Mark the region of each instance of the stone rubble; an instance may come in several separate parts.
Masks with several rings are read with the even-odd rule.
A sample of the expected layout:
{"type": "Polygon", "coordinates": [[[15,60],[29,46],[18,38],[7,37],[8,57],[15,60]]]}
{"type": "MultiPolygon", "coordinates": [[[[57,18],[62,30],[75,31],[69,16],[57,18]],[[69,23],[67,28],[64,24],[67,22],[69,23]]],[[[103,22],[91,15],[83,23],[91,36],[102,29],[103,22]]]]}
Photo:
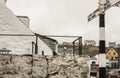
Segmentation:
{"type": "Polygon", "coordinates": [[[0,55],[0,78],[88,78],[89,70],[89,63],[88,65],[89,57],[87,56],[50,56],[34,55],[0,55]]]}

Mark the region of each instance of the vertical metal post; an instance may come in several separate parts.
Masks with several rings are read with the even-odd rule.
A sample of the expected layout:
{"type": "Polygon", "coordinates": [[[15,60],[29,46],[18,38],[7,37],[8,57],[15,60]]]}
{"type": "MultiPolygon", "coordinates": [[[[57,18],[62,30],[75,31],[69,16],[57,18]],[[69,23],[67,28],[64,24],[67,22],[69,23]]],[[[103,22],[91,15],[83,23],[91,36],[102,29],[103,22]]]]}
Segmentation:
{"type": "Polygon", "coordinates": [[[75,47],[75,42],[73,42],[73,56],[75,53],[75,49],[74,51],[75,47]]]}
{"type": "Polygon", "coordinates": [[[99,42],[99,78],[106,78],[106,61],[105,48],[105,19],[104,15],[106,14],[102,13],[100,14],[99,15],[99,39],[100,37],[99,42]]]}
{"type": "Polygon", "coordinates": [[[120,68],[120,46],[118,44],[116,48],[117,49],[118,55],[118,65],[117,63],[118,67],[116,68],[120,68]]]}
{"type": "Polygon", "coordinates": [[[80,47],[82,46],[80,45],[81,43],[80,39],[81,41],[80,36],[78,42],[79,40],[79,53],[77,54],[81,55],[81,48],[80,47]]]}
{"type": "Polygon", "coordinates": [[[38,35],[36,33],[36,39],[35,50],[35,54],[38,54],[38,35]]]}
{"type": "Polygon", "coordinates": [[[79,55],[82,55],[82,37],[79,37],[79,55]]]}
{"type": "Polygon", "coordinates": [[[82,54],[82,36],[81,38],[81,56],[82,54]]]}
{"type": "Polygon", "coordinates": [[[32,55],[34,52],[34,42],[32,42],[32,55]]]}
{"type": "Polygon", "coordinates": [[[42,51],[42,55],[44,55],[44,51],[42,51]]]}
{"type": "Polygon", "coordinates": [[[118,45],[118,68],[120,68],[120,49],[118,45]]]}

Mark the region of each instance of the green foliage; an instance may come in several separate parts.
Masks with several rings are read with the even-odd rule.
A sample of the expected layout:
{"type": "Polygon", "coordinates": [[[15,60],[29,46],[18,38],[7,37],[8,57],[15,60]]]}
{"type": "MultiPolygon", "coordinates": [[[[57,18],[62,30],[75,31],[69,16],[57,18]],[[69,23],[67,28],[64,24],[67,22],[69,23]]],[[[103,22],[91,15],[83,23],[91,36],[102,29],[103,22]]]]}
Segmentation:
{"type": "Polygon", "coordinates": [[[93,56],[97,54],[98,54],[98,47],[94,46],[83,46],[83,51],[82,49],[83,55],[86,55],[93,56]]]}

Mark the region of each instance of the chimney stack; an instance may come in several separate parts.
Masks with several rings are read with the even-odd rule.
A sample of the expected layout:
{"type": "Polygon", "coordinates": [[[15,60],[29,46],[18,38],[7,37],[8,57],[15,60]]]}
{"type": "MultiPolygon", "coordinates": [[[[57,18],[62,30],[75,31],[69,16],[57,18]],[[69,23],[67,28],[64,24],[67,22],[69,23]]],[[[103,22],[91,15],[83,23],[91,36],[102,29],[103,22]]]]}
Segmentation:
{"type": "Polygon", "coordinates": [[[0,0],[0,4],[3,4],[1,5],[6,6],[6,4],[7,0],[0,0]]]}

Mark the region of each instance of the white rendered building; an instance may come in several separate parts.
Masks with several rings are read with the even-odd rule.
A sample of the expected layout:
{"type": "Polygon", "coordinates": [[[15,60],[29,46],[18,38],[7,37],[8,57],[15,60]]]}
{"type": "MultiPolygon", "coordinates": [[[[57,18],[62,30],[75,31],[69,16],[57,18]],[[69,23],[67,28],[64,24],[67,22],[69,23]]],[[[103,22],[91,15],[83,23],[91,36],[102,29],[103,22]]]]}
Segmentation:
{"type": "MultiPolygon", "coordinates": [[[[8,54],[32,54],[32,50],[34,50],[34,47],[32,46],[32,42],[36,43],[36,37],[34,33],[26,26],[21,22],[11,10],[6,7],[6,0],[0,0],[0,54],[3,51],[8,50],[11,52],[8,54]]],[[[53,55],[53,53],[51,49],[39,38],[38,39],[37,45],[38,47],[38,54],[42,54],[43,51],[45,55],[53,55]]]]}

